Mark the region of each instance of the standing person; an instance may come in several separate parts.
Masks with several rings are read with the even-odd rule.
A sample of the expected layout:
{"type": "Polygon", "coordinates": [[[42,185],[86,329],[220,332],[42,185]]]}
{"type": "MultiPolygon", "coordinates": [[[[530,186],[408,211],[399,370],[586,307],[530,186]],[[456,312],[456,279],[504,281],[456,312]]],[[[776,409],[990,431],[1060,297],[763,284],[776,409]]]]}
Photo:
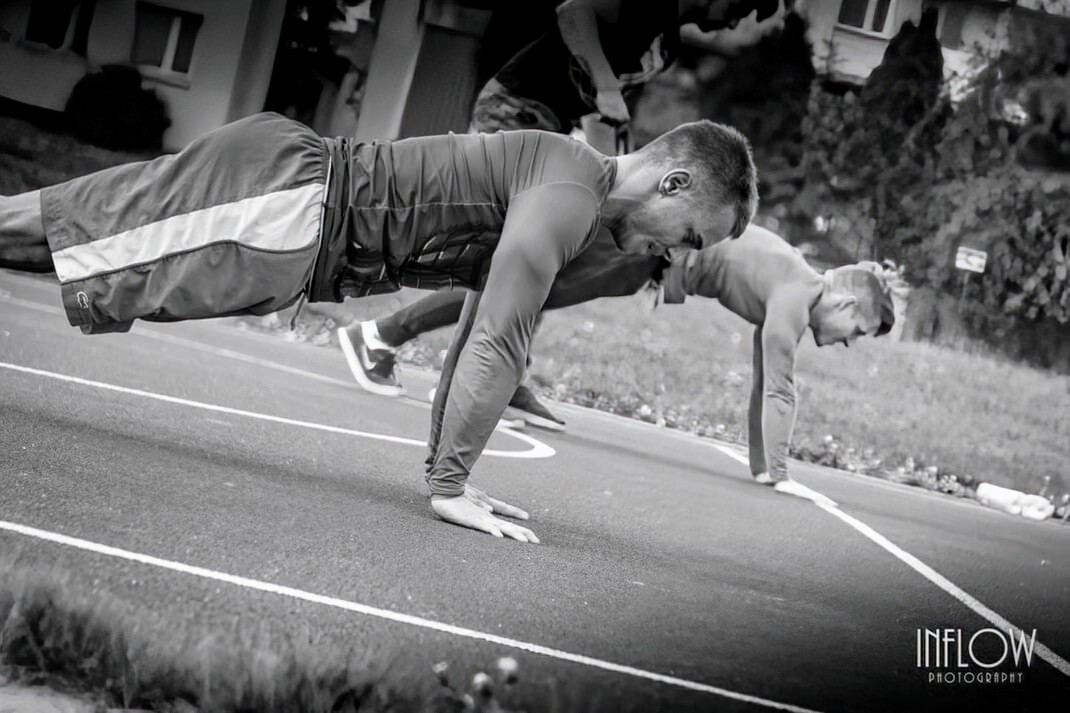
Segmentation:
{"type": "Polygon", "coordinates": [[[434,512],[448,522],[524,541],[538,541],[530,530],[493,514],[527,518],[524,512],[467,486],[467,478],[523,374],[532,329],[556,274],[603,230],[622,251],[655,255],[740,235],[757,205],[756,174],[748,143],[736,130],[707,121],[682,125],[632,154],[609,158],[568,137],[534,131],[439,136],[374,143],[322,138],[303,125],[275,114],[258,114],[209,133],[176,154],[113,168],[23,195],[0,197],[0,264],[54,265],[67,318],[86,333],[127,331],[134,320],[173,321],[279,310],[305,296],[312,301],[335,301],[412,287],[461,287],[472,291],[449,353],[433,409],[426,473],[434,512]]]}
{"type": "MultiPolygon", "coordinates": [[[[535,129],[568,134],[582,119],[588,143],[606,155],[617,154],[615,127],[628,123],[630,116],[623,92],[643,84],[675,61],[680,47],[680,25],[694,23],[704,32],[731,27],[756,10],[760,18],[775,13],[780,0],[567,0],[557,6],[555,24],[508,60],[481,90],[473,108],[471,131],[489,133],[506,130],[535,129]]],[[[339,343],[356,382],[368,391],[385,396],[400,396],[404,391],[395,374],[395,353],[392,347],[401,343],[380,332],[377,322],[357,322],[338,330],[339,343]]],[[[420,324],[441,321],[440,314],[458,315],[465,297],[461,291],[432,294],[400,313],[407,321],[402,331],[420,332],[420,324]]],[[[539,401],[523,382],[512,396],[505,416],[545,428],[563,431],[564,423],[539,401]]],[[[537,3],[522,11],[527,16],[538,17],[544,6],[537,3]]],[[[495,38],[495,50],[500,54],[502,41],[495,38]]]]}

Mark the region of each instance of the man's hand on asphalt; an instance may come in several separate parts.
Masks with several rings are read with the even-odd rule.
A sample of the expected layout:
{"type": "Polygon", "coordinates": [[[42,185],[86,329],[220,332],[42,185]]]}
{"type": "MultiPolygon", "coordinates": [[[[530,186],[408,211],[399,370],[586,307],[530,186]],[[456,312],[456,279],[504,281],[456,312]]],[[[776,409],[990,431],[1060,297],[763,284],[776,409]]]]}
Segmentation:
{"type": "Polygon", "coordinates": [[[496,537],[509,537],[523,542],[540,543],[532,530],[494,516],[494,513],[521,520],[528,520],[528,513],[518,508],[491,497],[479,489],[466,484],[464,494],[459,496],[432,495],[431,506],[434,512],[442,519],[448,522],[488,533],[496,537]]]}
{"type": "Polygon", "coordinates": [[[595,100],[597,110],[605,123],[618,126],[628,123],[630,117],[628,109],[621,92],[619,89],[604,89],[597,92],[595,100]]]}

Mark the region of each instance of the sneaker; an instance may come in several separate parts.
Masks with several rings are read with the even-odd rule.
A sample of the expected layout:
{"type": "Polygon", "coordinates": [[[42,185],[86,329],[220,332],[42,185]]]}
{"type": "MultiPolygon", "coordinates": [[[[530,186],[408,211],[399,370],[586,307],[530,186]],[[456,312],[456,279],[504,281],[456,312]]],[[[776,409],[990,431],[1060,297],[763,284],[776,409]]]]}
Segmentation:
{"type": "Polygon", "coordinates": [[[375,394],[392,397],[400,396],[405,392],[395,376],[395,352],[389,349],[369,349],[364,340],[362,330],[357,328],[355,337],[351,339],[345,327],[340,327],[337,331],[340,346],[352,374],[359,385],[367,391],[375,394]]]}
{"type": "Polygon", "coordinates": [[[555,416],[537,400],[534,394],[528,387],[521,385],[516,390],[504,414],[505,419],[521,419],[530,425],[554,431],[565,431],[565,422],[555,416]]]}

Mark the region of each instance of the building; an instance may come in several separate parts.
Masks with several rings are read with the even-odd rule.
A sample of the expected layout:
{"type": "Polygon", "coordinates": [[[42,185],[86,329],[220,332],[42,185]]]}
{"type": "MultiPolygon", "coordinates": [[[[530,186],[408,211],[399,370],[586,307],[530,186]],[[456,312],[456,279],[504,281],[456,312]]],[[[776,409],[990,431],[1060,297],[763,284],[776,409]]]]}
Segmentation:
{"type": "Polygon", "coordinates": [[[165,148],[179,148],[207,130],[262,109],[287,0],[97,0],[5,0],[0,9],[0,96],[25,104],[62,112],[75,84],[87,74],[107,64],[134,64],[143,76],[145,85],[154,88],[169,108],[172,124],[164,138],[165,148]]]}
{"type": "Polygon", "coordinates": [[[943,50],[945,79],[951,80],[969,73],[976,53],[994,52],[1007,45],[1011,23],[1041,21],[1055,17],[1064,19],[1070,16],[1070,0],[1018,0],[1009,2],[1000,0],[800,0],[796,8],[809,22],[808,38],[814,50],[814,66],[818,73],[836,81],[861,84],[880,63],[889,42],[906,22],[918,23],[924,9],[935,7],[939,14],[937,33],[943,50]]]}
{"type": "MultiPolygon", "coordinates": [[[[41,109],[63,111],[73,88],[82,77],[108,64],[135,65],[143,78],[143,86],[155,90],[166,104],[172,124],[164,136],[164,148],[176,150],[203,133],[264,108],[287,9],[287,0],[4,0],[0,9],[0,97],[41,109]]],[[[490,12],[465,6],[455,0],[393,0],[389,2],[348,0],[338,6],[364,18],[359,49],[341,48],[342,53],[370,55],[370,66],[354,68],[337,87],[325,81],[318,106],[305,120],[322,134],[355,133],[362,138],[387,138],[465,129],[476,88],[475,56],[490,12]]]]}

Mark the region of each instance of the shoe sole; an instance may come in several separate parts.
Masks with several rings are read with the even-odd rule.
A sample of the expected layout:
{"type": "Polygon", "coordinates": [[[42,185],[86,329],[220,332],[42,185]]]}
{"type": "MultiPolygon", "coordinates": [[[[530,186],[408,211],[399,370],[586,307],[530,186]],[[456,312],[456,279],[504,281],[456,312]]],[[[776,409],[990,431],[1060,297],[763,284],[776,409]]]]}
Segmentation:
{"type": "Polygon", "coordinates": [[[503,418],[514,420],[522,420],[528,425],[546,430],[558,432],[563,432],[567,430],[566,425],[513,407],[507,407],[503,415],[503,418]]]}
{"type": "Polygon", "coordinates": [[[341,349],[351,373],[359,386],[370,393],[390,397],[401,397],[405,392],[404,387],[389,387],[377,384],[369,379],[361,367],[359,359],[347,334],[344,327],[339,327],[336,331],[341,349]]]}

